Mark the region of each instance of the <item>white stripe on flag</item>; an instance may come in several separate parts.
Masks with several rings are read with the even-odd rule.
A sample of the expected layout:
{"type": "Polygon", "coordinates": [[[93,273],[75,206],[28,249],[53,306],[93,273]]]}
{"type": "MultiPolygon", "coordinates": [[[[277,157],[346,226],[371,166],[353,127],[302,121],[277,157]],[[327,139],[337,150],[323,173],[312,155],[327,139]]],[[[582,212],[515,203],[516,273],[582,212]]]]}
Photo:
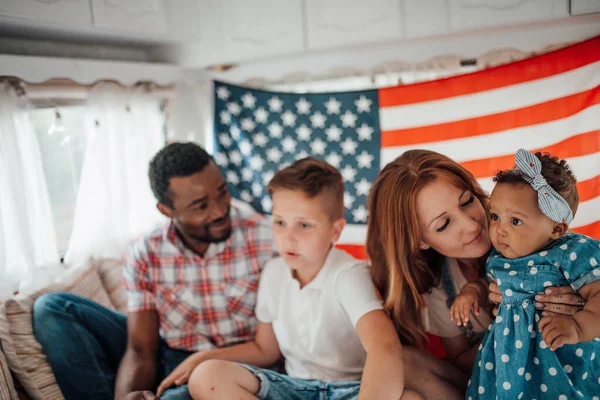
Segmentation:
{"type": "Polygon", "coordinates": [[[581,203],[579,205],[573,221],[570,226],[570,228],[575,228],[593,223],[598,221],[598,211],[600,208],[600,197],[597,197],[581,203]]]}
{"type": "Polygon", "coordinates": [[[517,109],[541,103],[592,89],[600,84],[600,61],[551,77],[482,92],[454,97],[447,99],[397,106],[380,108],[380,127],[382,131],[411,128],[438,124],[494,114],[517,109]]]}
{"type": "Polygon", "coordinates": [[[343,244],[358,245],[366,245],[366,240],[367,226],[359,224],[347,224],[342,233],[337,243],[343,244]]]}
{"type": "Polygon", "coordinates": [[[533,149],[549,146],[578,134],[600,129],[600,103],[569,117],[550,122],[498,132],[493,134],[450,140],[418,144],[408,146],[386,147],[381,149],[381,168],[408,150],[418,148],[435,151],[445,155],[458,162],[469,161],[469,160],[513,154],[520,148],[533,149]]]}

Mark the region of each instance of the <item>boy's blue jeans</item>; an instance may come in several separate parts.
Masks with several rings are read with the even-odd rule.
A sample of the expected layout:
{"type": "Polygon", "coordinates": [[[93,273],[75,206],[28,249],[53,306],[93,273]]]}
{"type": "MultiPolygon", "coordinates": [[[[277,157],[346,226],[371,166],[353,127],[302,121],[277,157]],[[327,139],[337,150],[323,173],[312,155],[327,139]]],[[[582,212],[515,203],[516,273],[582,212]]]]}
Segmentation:
{"type": "Polygon", "coordinates": [[[357,400],[360,388],[360,381],[334,382],[327,382],[315,380],[307,380],[295,378],[275,372],[271,370],[263,369],[244,364],[240,364],[254,374],[260,382],[260,387],[259,392],[255,395],[262,400],[277,400],[281,399],[290,400],[357,400]]]}
{"type": "MultiPolygon", "coordinates": [[[[113,400],[117,369],[125,352],[127,340],[126,316],[101,306],[90,300],[68,293],[53,293],[44,295],[36,300],[33,311],[33,323],[35,336],[41,344],[65,399],[113,400]]],[[[162,339],[157,356],[157,384],[191,353],[186,351],[170,349],[162,339]]],[[[160,398],[170,400],[191,400],[187,385],[168,389],[160,398]]]]}

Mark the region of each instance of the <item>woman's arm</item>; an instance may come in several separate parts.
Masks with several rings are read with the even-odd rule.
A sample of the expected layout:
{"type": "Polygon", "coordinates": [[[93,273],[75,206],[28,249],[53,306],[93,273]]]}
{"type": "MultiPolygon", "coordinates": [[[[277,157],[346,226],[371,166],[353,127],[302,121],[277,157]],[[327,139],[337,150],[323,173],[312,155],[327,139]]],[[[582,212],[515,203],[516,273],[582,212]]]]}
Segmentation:
{"type": "Polygon", "coordinates": [[[471,374],[479,343],[472,346],[470,346],[466,337],[464,334],[450,338],[441,338],[442,344],[449,360],[451,362],[469,375],[471,374]]]}
{"type": "Polygon", "coordinates": [[[162,381],[157,390],[157,396],[159,396],[168,388],[174,385],[181,385],[186,383],[195,367],[204,361],[211,359],[217,359],[253,365],[259,367],[265,368],[271,366],[277,362],[281,356],[281,353],[271,323],[260,323],[259,321],[255,340],[234,346],[221,348],[195,353],[188,357],[180,364],[162,381]]]}
{"type": "Polygon", "coordinates": [[[404,389],[404,368],[402,348],[401,344],[392,322],[383,310],[373,310],[362,316],[357,322],[356,329],[367,356],[360,387],[359,399],[400,399],[404,389]]]}

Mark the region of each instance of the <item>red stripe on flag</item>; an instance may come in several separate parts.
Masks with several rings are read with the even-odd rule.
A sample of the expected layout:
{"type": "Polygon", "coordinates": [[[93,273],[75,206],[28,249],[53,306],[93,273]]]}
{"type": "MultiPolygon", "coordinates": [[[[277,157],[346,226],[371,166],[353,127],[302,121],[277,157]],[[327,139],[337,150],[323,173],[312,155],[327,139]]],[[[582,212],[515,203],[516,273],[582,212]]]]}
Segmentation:
{"type": "MultiPolygon", "coordinates": [[[[593,131],[572,136],[562,141],[546,147],[537,149],[529,150],[533,152],[539,151],[547,152],[561,159],[582,156],[592,154],[600,151],[600,130],[593,131]]],[[[515,165],[514,160],[514,154],[468,161],[459,163],[466,168],[477,178],[485,178],[493,176],[500,170],[512,169],[515,165]]]]}
{"type": "Polygon", "coordinates": [[[368,258],[365,245],[360,245],[340,244],[336,244],[336,246],[335,247],[344,251],[345,251],[356,258],[362,260],[367,260],[368,258]]]}
{"type": "Polygon", "coordinates": [[[472,73],[418,84],[381,89],[379,91],[379,107],[389,107],[438,100],[475,93],[481,92],[544,78],[566,72],[600,60],[600,36],[599,36],[580,43],[538,56],[472,73]]]}
{"type": "Polygon", "coordinates": [[[579,198],[579,203],[587,201],[600,196],[600,175],[595,177],[581,182],[578,182],[577,187],[579,198]]]}
{"type": "Polygon", "coordinates": [[[572,116],[593,105],[600,103],[600,86],[589,90],[531,106],[490,115],[446,123],[399,130],[381,131],[381,147],[391,147],[412,145],[472,137],[559,120],[572,116]]]}
{"type": "Polygon", "coordinates": [[[586,225],[571,229],[578,233],[586,235],[596,239],[600,239],[600,221],[596,221],[596,222],[586,225]]]}

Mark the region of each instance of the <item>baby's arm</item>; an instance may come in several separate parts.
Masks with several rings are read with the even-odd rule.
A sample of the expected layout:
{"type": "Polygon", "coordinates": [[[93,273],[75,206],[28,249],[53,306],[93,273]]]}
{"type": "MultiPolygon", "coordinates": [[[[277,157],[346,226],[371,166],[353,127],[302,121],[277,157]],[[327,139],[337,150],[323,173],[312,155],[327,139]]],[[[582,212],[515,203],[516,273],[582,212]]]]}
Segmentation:
{"type": "Polygon", "coordinates": [[[488,286],[487,281],[483,278],[481,278],[476,281],[468,283],[462,288],[459,295],[455,299],[450,309],[451,320],[456,321],[457,325],[464,325],[466,326],[469,320],[471,309],[478,316],[480,312],[480,304],[485,304],[488,294],[488,286]]]}
{"type": "Polygon", "coordinates": [[[574,344],[589,341],[600,336],[600,300],[600,280],[598,280],[583,286],[579,289],[579,293],[586,301],[584,308],[572,316],[555,315],[542,318],[539,323],[539,328],[542,333],[543,340],[553,351],[561,347],[565,344],[574,344]]]}

